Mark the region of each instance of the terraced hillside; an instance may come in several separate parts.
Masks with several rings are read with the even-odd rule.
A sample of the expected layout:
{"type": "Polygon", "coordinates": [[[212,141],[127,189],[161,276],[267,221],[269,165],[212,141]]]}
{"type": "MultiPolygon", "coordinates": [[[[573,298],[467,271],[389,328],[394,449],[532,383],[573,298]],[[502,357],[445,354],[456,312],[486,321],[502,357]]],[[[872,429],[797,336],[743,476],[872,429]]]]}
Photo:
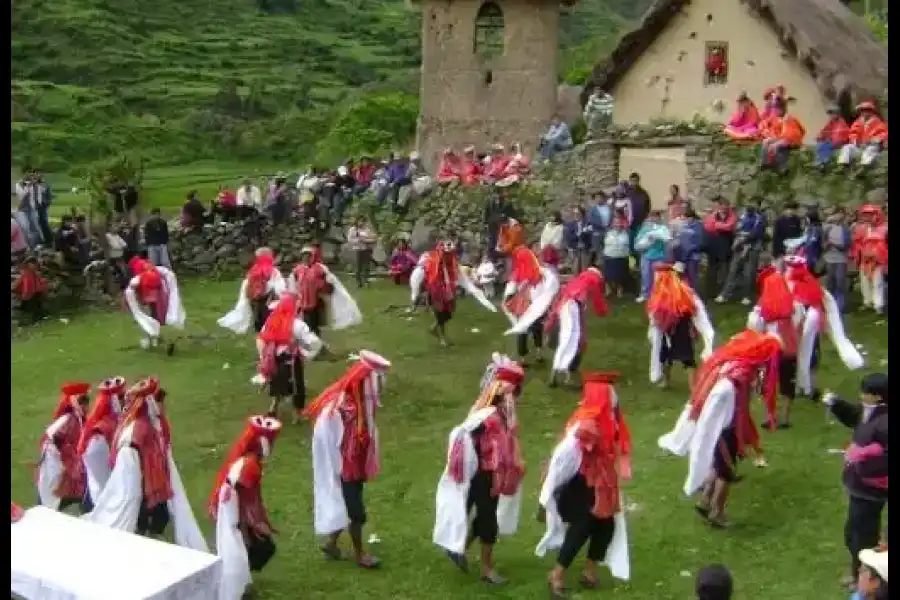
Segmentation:
{"type": "MultiPolygon", "coordinates": [[[[148,4],[131,0],[19,0],[12,4],[12,75],[14,163],[39,163],[48,170],[91,161],[125,150],[139,149],[156,162],[181,163],[202,159],[283,160],[308,158],[340,112],[356,99],[384,91],[399,92],[398,111],[415,111],[419,60],[419,17],[400,0],[158,0],[148,4]]],[[[596,47],[617,34],[624,15],[633,18],[636,2],[623,0],[585,0],[565,21],[562,43],[573,51],[596,47]]],[[[381,128],[377,120],[366,127],[381,128]]]]}

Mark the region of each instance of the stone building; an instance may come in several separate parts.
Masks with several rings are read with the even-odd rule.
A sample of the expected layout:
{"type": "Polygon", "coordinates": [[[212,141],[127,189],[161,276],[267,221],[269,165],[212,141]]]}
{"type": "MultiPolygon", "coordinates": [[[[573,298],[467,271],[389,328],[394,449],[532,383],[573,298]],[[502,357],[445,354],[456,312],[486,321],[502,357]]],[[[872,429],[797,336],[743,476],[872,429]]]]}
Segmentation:
{"type": "MultiPolygon", "coordinates": [[[[810,143],[826,120],[826,106],[836,103],[848,114],[859,99],[886,98],[888,75],[887,47],[876,40],[865,22],[837,0],[656,0],[644,15],[637,28],[625,35],[607,60],[595,69],[582,94],[582,103],[595,85],[612,92],[616,100],[614,123],[623,126],[655,120],[688,121],[698,116],[713,122],[727,122],[738,94],[745,92],[761,107],[764,88],[785,85],[791,110],[805,126],[810,143]],[[717,52],[725,66],[721,75],[712,76],[707,68],[712,54],[717,52]]],[[[647,183],[663,190],[672,182],[684,186],[689,181],[687,149],[685,147],[623,148],[619,157],[619,174],[623,178],[633,171],[646,174],[647,183]]]]}
{"type": "Polygon", "coordinates": [[[530,153],[535,150],[538,137],[546,127],[557,108],[557,53],[560,6],[573,6],[578,0],[408,0],[422,11],[422,54],[420,108],[417,132],[417,146],[427,166],[434,167],[444,147],[453,147],[460,150],[471,143],[482,150],[492,143],[510,144],[519,141],[530,153]]]}

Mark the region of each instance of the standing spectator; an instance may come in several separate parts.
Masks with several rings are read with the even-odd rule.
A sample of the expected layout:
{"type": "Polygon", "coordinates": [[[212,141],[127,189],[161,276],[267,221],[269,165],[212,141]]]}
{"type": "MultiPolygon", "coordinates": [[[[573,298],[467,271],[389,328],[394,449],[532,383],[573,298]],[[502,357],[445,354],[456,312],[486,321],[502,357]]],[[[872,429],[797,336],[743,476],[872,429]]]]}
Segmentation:
{"type": "Polygon", "coordinates": [[[41,227],[36,204],[37,198],[33,176],[27,175],[24,179],[17,184],[16,189],[19,202],[18,209],[18,214],[21,215],[21,221],[28,224],[26,230],[32,245],[36,245],[49,244],[53,238],[45,238],[43,233],[41,227]]]}
{"type": "Polygon", "coordinates": [[[245,178],[241,186],[238,190],[236,196],[236,204],[239,208],[239,212],[244,214],[241,216],[246,215],[245,209],[250,208],[257,210],[262,210],[262,199],[261,192],[258,186],[254,185],[249,178],[245,178]]]}
{"type": "Polygon", "coordinates": [[[805,218],[803,219],[804,229],[802,237],[803,241],[801,245],[798,249],[797,253],[805,257],[810,270],[815,273],[819,273],[819,262],[821,258],[823,247],[823,228],[818,205],[815,204],[807,206],[805,218]]]}
{"type": "Polygon", "coordinates": [[[510,219],[515,219],[517,214],[513,206],[506,202],[504,193],[501,191],[497,191],[489,197],[485,206],[484,217],[484,221],[487,232],[488,254],[492,261],[496,259],[497,253],[497,245],[500,226],[510,219]]]}
{"type": "Polygon", "coordinates": [[[275,178],[274,187],[271,191],[268,206],[272,219],[273,225],[279,225],[287,221],[290,216],[291,208],[291,197],[286,182],[286,178],[282,173],[275,178]]]}
{"type": "Polygon", "coordinates": [[[639,253],[634,246],[638,232],[641,228],[649,214],[652,204],[648,193],[640,184],[641,180],[639,174],[635,172],[630,174],[625,190],[631,207],[631,235],[633,252],[632,255],[636,261],[640,258],[639,253]]]}
{"type": "Polygon", "coordinates": [[[839,310],[844,311],[848,286],[848,256],[851,239],[850,232],[845,220],[846,216],[843,207],[837,207],[829,217],[823,229],[823,259],[825,264],[826,288],[833,296],[838,306],[839,310]]]}
{"type": "Polygon", "coordinates": [[[53,199],[52,190],[49,184],[44,181],[42,175],[36,171],[33,177],[32,192],[36,209],[40,230],[42,235],[45,240],[51,240],[53,236],[49,223],[49,211],[53,199]]]}
{"type": "Polygon", "coordinates": [[[741,303],[748,307],[751,303],[754,290],[760,255],[764,243],[767,226],[765,216],[760,209],[760,201],[755,198],[746,208],[738,221],[736,234],[732,248],[733,252],[727,277],[721,293],[714,300],[718,303],[723,303],[731,299],[736,290],[742,295],[741,303]]]}
{"type": "Polygon", "coordinates": [[[562,258],[562,254],[564,247],[564,228],[562,215],[558,210],[551,213],[549,221],[545,225],[541,233],[539,247],[539,255],[542,262],[547,265],[554,268],[558,268],[562,258]]]}
{"type": "Polygon", "coordinates": [[[617,297],[621,298],[629,278],[630,238],[627,220],[620,214],[613,219],[611,228],[607,230],[602,247],[603,255],[603,272],[607,285],[608,294],[615,291],[617,297]]]}
{"type": "Polygon", "coordinates": [[[803,227],[801,219],[797,214],[797,203],[790,201],[784,204],[781,215],[777,217],[773,225],[772,242],[772,257],[780,270],[783,266],[783,258],[786,252],[785,243],[788,240],[798,238],[803,235],[803,227]]]}
{"type": "Polygon", "coordinates": [[[559,152],[571,149],[574,145],[571,133],[567,124],[557,115],[552,118],[549,128],[546,133],[542,135],[539,145],[539,153],[542,161],[547,161],[554,155],[559,152]]]}
{"type": "Polygon", "coordinates": [[[197,190],[193,190],[188,193],[186,201],[181,210],[181,226],[187,231],[193,231],[202,228],[206,217],[206,211],[196,191],[197,190]]]}
{"type": "Polygon", "coordinates": [[[599,265],[603,254],[603,245],[606,232],[609,228],[613,218],[613,211],[610,200],[605,192],[599,191],[592,196],[595,202],[589,209],[587,214],[590,227],[590,242],[585,246],[590,252],[590,265],[599,265]]]}
{"type": "Polygon", "coordinates": [[[861,565],[856,592],[851,600],[889,600],[888,581],[888,549],[883,547],[877,547],[873,549],[866,549],[859,552],[859,560],[861,565]]]}
{"type": "Polygon", "coordinates": [[[57,252],[61,253],[64,261],[69,266],[81,268],[87,265],[81,263],[80,241],[72,215],[66,215],[62,217],[60,226],[55,236],[54,245],[57,252]]]}
{"type": "Polygon", "coordinates": [[[640,253],[640,264],[641,286],[640,294],[636,300],[638,302],[643,302],[649,297],[653,284],[655,264],[665,260],[668,246],[672,239],[669,229],[662,221],[662,213],[658,211],[652,211],[647,218],[638,233],[634,244],[636,251],[640,253]]]}
{"type": "Polygon", "coordinates": [[[48,288],[45,279],[40,275],[38,262],[35,257],[31,256],[26,258],[20,266],[19,274],[12,287],[13,292],[19,300],[22,311],[30,317],[34,323],[45,317],[44,301],[48,288]]]}
{"type": "Polygon", "coordinates": [[[131,278],[127,268],[125,256],[128,246],[127,241],[120,235],[118,231],[112,230],[105,233],[107,248],[107,260],[116,281],[120,288],[124,290],[131,278]]]}
{"type": "Polygon", "coordinates": [[[851,443],[845,454],[842,478],[843,487],[848,495],[848,510],[844,530],[844,541],[851,558],[851,570],[846,580],[848,587],[856,582],[860,569],[860,551],[877,546],[881,529],[881,515],[888,498],[888,427],[889,423],[888,406],[888,375],[874,372],[863,377],[860,386],[860,404],[851,403],[830,392],[823,396],[822,401],[841,424],[853,430],[851,443]]]}
{"type": "Polygon", "coordinates": [[[715,298],[725,281],[731,257],[737,218],[728,201],[718,195],[713,201],[713,210],[705,218],[703,224],[706,238],[704,246],[707,256],[706,296],[715,298]]]}
{"type": "Polygon", "coordinates": [[[162,216],[159,208],[153,208],[150,217],[146,222],[144,226],[144,238],[147,250],[148,259],[153,265],[167,268],[171,270],[171,265],[168,251],[169,235],[168,224],[162,216]]]}
{"type": "Polygon", "coordinates": [[[690,207],[690,203],[681,194],[679,186],[675,184],[672,184],[669,189],[669,199],[667,203],[668,211],[668,220],[671,226],[672,222],[681,218],[684,216],[686,210],[690,207]]]}
{"type": "Polygon", "coordinates": [[[724,565],[718,564],[711,564],[700,569],[697,574],[695,584],[696,600],[731,600],[733,593],[733,580],[730,572],[724,565]]]}
{"type": "Polygon", "coordinates": [[[11,254],[14,258],[18,255],[22,254],[29,248],[26,237],[19,222],[16,220],[15,216],[11,215],[11,254]]]}
{"type": "Polygon", "coordinates": [[[576,273],[580,273],[588,265],[591,240],[591,226],[587,220],[587,213],[582,206],[576,205],[568,216],[567,220],[564,225],[564,235],[566,246],[576,273]]]}
{"type": "Polygon", "coordinates": [[[358,216],[355,220],[354,224],[348,229],[347,236],[347,241],[355,254],[356,262],[356,277],[358,286],[362,287],[368,283],[373,250],[374,246],[377,241],[377,237],[374,231],[368,224],[364,217],[358,216]]]}
{"type": "Polygon", "coordinates": [[[595,86],[584,109],[583,117],[587,127],[587,139],[593,139],[597,133],[606,129],[611,125],[614,106],[614,100],[612,96],[598,86],[595,86]]]}
{"type": "Polygon", "coordinates": [[[698,290],[700,266],[705,237],[703,226],[693,208],[689,207],[685,211],[683,221],[677,232],[673,232],[674,245],[673,252],[673,260],[682,262],[685,266],[685,276],[693,290],[698,290]]]}

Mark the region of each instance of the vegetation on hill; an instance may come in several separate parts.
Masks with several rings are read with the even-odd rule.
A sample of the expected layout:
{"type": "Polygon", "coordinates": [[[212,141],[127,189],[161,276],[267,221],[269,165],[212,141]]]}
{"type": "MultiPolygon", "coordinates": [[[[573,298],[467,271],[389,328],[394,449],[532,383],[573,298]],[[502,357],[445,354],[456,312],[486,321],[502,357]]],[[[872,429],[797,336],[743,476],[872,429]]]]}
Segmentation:
{"type": "MultiPolygon", "coordinates": [[[[420,15],[398,0],[222,0],[212,3],[189,0],[158,0],[150,5],[121,0],[22,0],[12,5],[13,162],[17,164],[38,164],[46,170],[61,170],[127,151],[139,151],[152,163],[180,164],[209,159],[300,161],[312,159],[318,151],[330,158],[337,151],[345,154],[404,144],[413,133],[420,58],[420,15]]],[[[561,69],[568,73],[592,62],[617,35],[622,23],[641,11],[649,0],[584,0],[563,21],[561,69]]]]}

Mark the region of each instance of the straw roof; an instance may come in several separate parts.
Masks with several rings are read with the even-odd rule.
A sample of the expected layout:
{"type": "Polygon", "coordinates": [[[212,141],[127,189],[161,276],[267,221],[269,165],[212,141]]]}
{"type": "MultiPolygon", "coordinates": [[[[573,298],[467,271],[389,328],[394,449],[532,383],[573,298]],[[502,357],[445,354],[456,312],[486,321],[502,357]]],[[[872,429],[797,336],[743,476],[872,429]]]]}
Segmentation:
{"type": "MultiPolygon", "coordinates": [[[[865,21],[837,0],[739,0],[775,31],[787,51],[801,62],[815,80],[824,97],[832,101],[838,101],[843,93],[849,94],[852,100],[885,97],[888,83],[888,63],[887,46],[876,39],[865,21]]],[[[582,93],[582,102],[586,101],[591,87],[595,85],[611,91],[635,62],[650,46],[682,8],[691,4],[691,0],[656,0],[646,12],[637,28],[626,34],[606,61],[595,68],[582,93]]]]}

